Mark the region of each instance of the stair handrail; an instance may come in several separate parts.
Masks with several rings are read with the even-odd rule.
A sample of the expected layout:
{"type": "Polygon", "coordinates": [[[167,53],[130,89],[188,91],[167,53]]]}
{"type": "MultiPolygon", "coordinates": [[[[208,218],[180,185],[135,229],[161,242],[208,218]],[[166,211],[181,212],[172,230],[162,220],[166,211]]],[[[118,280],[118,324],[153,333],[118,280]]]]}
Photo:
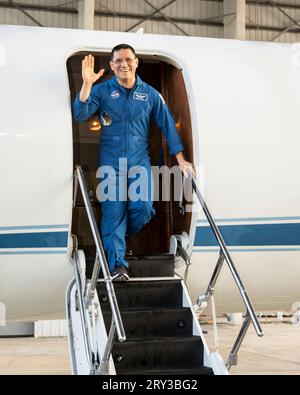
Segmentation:
{"type": "MultiPolygon", "coordinates": [[[[88,308],[92,303],[96,290],[97,282],[101,268],[103,275],[104,282],[106,286],[108,298],[112,313],[112,318],[111,333],[109,334],[101,364],[107,364],[109,359],[112,348],[112,343],[114,340],[114,331],[116,331],[119,341],[123,343],[126,339],[126,336],[116,296],[112,280],[113,280],[109,270],[100,235],[98,229],[96,220],[89,197],[87,185],[81,165],[76,165],[74,173],[74,183],[75,181],[74,189],[73,206],[75,206],[76,198],[79,184],[80,187],[90,226],[96,247],[96,257],[91,280],[86,290],[85,297],[85,307],[88,308]]],[[[105,370],[100,367],[100,372],[105,370]]]]}
{"type": "Polygon", "coordinates": [[[245,319],[236,341],[225,365],[229,368],[234,364],[236,364],[237,356],[238,351],[251,321],[255,329],[256,333],[261,338],[264,334],[251,301],[230,255],[224,240],[219,229],[210,212],[203,198],[196,180],[190,172],[187,177],[192,183],[192,187],[199,201],[204,213],[220,247],[220,252],[217,264],[211,278],[205,294],[200,296],[197,301],[198,306],[201,306],[201,303],[208,300],[213,293],[213,290],[220,273],[224,259],[226,261],[235,282],[239,290],[247,312],[245,319]]]}
{"type": "MultiPolygon", "coordinates": [[[[72,253],[72,257],[74,265],[74,270],[76,287],[77,291],[77,299],[78,307],[80,315],[80,319],[83,335],[84,333],[83,339],[86,357],[87,357],[89,368],[89,373],[94,375],[95,371],[95,364],[96,356],[93,351],[90,339],[90,333],[85,312],[85,307],[84,298],[82,290],[82,282],[80,274],[78,254],[77,245],[77,241],[76,236],[72,236],[73,238],[74,247],[72,253]]],[[[70,298],[70,294],[68,297],[70,298]]],[[[68,304],[70,303],[68,300],[68,304]]]]}

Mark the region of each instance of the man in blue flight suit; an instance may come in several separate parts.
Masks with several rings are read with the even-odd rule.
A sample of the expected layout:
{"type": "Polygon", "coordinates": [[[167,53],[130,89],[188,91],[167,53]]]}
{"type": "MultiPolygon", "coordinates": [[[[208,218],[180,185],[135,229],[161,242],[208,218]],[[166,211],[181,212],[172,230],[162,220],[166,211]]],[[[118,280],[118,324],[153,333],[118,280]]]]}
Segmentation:
{"type": "Polygon", "coordinates": [[[106,252],[111,273],[119,280],[125,280],[129,278],[127,270],[129,265],[125,259],[126,245],[125,236],[138,233],[146,223],[150,221],[155,214],[152,201],[151,180],[151,168],[148,150],[148,134],[150,121],[152,118],[161,129],[167,141],[171,155],[175,155],[181,170],[185,173],[190,172],[194,174],[193,165],[185,160],[183,153],[183,146],[175,125],[173,117],[159,92],[149,85],[142,81],[136,73],[138,62],[135,51],[129,44],[121,44],[112,48],[110,66],[114,73],[112,79],[91,87],[103,74],[105,69],[101,69],[98,73],[94,73],[94,59],[92,55],[86,56],[82,62],[82,71],[83,85],[73,104],[74,119],[80,122],[85,121],[94,114],[98,113],[102,128],[100,140],[100,166],[112,166],[116,176],[111,182],[120,186],[114,199],[109,199],[101,202],[102,210],[101,230],[104,247],[106,252]],[[141,168],[148,174],[146,193],[146,198],[136,200],[127,198],[127,192],[135,176],[140,173],[141,168]],[[125,159],[125,167],[120,165],[120,158],[125,159]]]}

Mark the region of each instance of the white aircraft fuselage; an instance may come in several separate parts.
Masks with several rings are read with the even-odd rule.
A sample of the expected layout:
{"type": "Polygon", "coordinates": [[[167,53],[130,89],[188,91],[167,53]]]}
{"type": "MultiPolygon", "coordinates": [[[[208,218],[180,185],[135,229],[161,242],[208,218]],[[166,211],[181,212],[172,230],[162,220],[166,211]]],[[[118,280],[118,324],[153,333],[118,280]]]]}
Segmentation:
{"type": "MultiPolygon", "coordinates": [[[[109,53],[112,47],[123,42],[132,45],[138,54],[165,60],[181,69],[187,91],[192,125],[194,164],[199,168],[198,180],[208,206],[221,230],[232,257],[257,311],[290,309],[293,303],[300,300],[300,167],[299,163],[300,141],[299,113],[300,103],[300,68],[293,46],[289,44],[142,34],[8,26],[1,25],[0,30],[0,85],[1,89],[0,146],[1,175],[0,234],[0,302],[5,304],[8,320],[25,320],[59,318],[65,314],[65,290],[74,273],[69,257],[72,250],[71,227],[72,217],[73,155],[71,99],[66,64],[68,57],[82,51],[109,53]]],[[[205,291],[217,260],[219,249],[212,236],[202,211],[193,213],[190,232],[192,259],[188,282],[193,300],[205,291]]],[[[216,301],[219,312],[242,311],[241,298],[225,264],[216,288],[216,301]]]]}

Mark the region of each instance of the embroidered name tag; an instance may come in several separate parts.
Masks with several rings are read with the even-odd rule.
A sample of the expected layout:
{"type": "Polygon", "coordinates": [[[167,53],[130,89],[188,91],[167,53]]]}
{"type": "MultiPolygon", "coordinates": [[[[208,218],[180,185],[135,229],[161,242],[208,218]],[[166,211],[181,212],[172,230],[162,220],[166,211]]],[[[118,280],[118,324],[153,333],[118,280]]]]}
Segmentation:
{"type": "Polygon", "coordinates": [[[134,92],[133,99],[143,101],[148,101],[148,94],[136,92],[134,92]]]}

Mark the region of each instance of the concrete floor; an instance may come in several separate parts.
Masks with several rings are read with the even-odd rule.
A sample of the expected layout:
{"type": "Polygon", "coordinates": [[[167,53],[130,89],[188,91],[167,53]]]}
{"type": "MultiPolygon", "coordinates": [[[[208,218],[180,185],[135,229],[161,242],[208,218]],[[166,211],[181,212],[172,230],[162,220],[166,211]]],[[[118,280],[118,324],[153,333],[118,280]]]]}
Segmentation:
{"type": "Polygon", "coordinates": [[[0,338],[0,374],[4,374],[11,375],[15,374],[26,375],[34,374],[45,375],[70,375],[70,366],[68,352],[68,342],[67,338],[36,338],[28,337],[26,338],[0,338]]]}
{"type": "MultiPolygon", "coordinates": [[[[274,375],[286,374],[289,375],[300,375],[300,326],[287,323],[278,323],[272,322],[262,323],[265,334],[264,338],[258,338],[251,326],[239,353],[239,365],[231,368],[231,374],[274,375]]],[[[28,375],[33,374],[56,375],[66,375],[70,374],[70,369],[68,353],[68,343],[66,338],[0,338],[0,374],[19,374],[28,375]]],[[[225,360],[233,344],[240,327],[230,325],[222,322],[219,326],[219,334],[220,352],[225,360]]],[[[203,330],[207,331],[206,338],[212,352],[213,350],[213,328],[211,324],[202,324],[203,330]]]]}
{"type": "MultiPolygon", "coordinates": [[[[250,326],[242,345],[238,354],[238,365],[231,368],[230,373],[232,375],[300,375],[300,326],[287,323],[262,323],[262,328],[264,332],[264,337],[258,337],[252,325],[250,326]]],[[[239,326],[233,326],[229,324],[219,324],[219,351],[225,362],[233,346],[240,328],[239,326]]],[[[207,331],[205,337],[209,347],[210,351],[214,351],[214,338],[212,325],[201,325],[202,329],[207,331]]]]}

